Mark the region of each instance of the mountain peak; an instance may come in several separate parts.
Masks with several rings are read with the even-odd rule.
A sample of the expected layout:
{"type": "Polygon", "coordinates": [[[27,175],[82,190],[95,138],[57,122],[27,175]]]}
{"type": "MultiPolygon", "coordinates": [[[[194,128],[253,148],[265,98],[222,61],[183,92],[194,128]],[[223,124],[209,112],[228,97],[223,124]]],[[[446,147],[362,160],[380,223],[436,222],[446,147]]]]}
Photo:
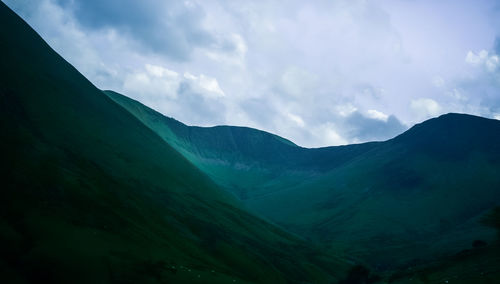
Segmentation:
{"type": "Polygon", "coordinates": [[[430,119],[415,125],[407,131],[396,138],[397,139],[404,137],[418,135],[422,135],[425,133],[429,134],[429,132],[438,132],[442,134],[438,135],[447,134],[460,135],[460,133],[470,136],[471,133],[490,132],[490,127],[500,127],[500,121],[494,119],[490,119],[473,115],[460,113],[447,113],[435,118],[430,119]]]}
{"type": "Polygon", "coordinates": [[[391,140],[391,143],[397,143],[411,149],[421,152],[425,152],[449,160],[454,160],[466,157],[469,154],[481,149],[489,153],[493,153],[500,150],[496,142],[500,141],[500,121],[472,115],[468,114],[453,113],[449,113],[425,121],[414,126],[404,133],[391,140]]]}

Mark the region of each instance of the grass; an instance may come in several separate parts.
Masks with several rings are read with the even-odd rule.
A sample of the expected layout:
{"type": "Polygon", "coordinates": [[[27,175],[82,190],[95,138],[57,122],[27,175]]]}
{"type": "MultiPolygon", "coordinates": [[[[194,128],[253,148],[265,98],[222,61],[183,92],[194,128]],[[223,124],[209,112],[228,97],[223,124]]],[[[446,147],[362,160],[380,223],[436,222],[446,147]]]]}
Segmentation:
{"type": "Polygon", "coordinates": [[[485,212],[500,202],[500,147],[500,122],[467,115],[451,114],[419,124],[403,134],[389,141],[346,146],[309,149],[297,146],[270,134],[253,129],[228,127],[190,127],[156,112],[135,101],[114,92],[106,91],[107,95],[130,112],[221,186],[241,200],[252,212],[310,241],[330,247],[334,251],[379,270],[389,270],[454,254],[468,247],[474,239],[491,240],[495,238],[494,230],[484,227],[478,221],[485,212]]]}
{"type": "Polygon", "coordinates": [[[376,281],[438,283],[449,280],[474,283],[496,279],[499,275],[497,232],[484,224],[497,224],[495,215],[485,215],[500,202],[500,122],[466,115],[450,114],[419,124],[396,138],[383,142],[312,149],[303,148],[275,135],[249,128],[224,126],[209,128],[189,127],[114,92],[99,90],[59,56],[30,28],[0,2],[0,31],[2,62],[0,66],[0,123],[2,156],[0,174],[2,182],[0,216],[0,270],[7,283],[27,283],[44,281],[74,283],[314,283],[371,283],[376,281]],[[490,245],[469,249],[477,239],[490,245]]]}
{"type": "Polygon", "coordinates": [[[335,257],[324,254],[320,249],[245,211],[237,200],[224,191],[205,174],[122,107],[106,96],[59,56],[25,23],[0,2],[0,38],[9,42],[0,46],[2,57],[0,72],[0,122],[2,158],[0,176],[2,180],[0,216],[0,268],[5,282],[29,283],[42,281],[68,283],[163,283],[167,282],[206,283],[238,282],[277,283],[312,281],[326,283],[342,278],[350,265],[335,257]]]}

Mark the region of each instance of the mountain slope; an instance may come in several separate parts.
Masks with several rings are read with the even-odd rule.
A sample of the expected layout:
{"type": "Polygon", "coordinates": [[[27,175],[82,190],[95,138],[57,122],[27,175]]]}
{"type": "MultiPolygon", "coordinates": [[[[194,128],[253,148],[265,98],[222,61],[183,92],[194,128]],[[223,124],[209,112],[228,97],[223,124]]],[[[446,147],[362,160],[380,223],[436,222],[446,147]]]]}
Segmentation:
{"type": "Polygon", "coordinates": [[[300,147],[285,139],[269,133],[251,128],[226,126],[204,127],[188,126],[172,118],[167,117],[131,99],[112,91],[104,91],[108,96],[124,107],[192,162],[206,173],[219,184],[242,199],[249,199],[307,181],[336,167],[373,148],[378,143],[368,143],[356,145],[310,149],[300,147]]]}
{"type": "Polygon", "coordinates": [[[347,266],[272,225],[247,213],[203,173],[128,112],[108,98],[52,50],[33,30],[2,3],[0,3],[0,130],[2,134],[0,141],[2,186],[0,197],[3,202],[0,211],[0,270],[6,282],[119,283],[202,282],[263,282],[274,283],[310,281],[329,282],[342,276],[347,266]]]}
{"type": "Polygon", "coordinates": [[[500,121],[459,114],[448,114],[417,125],[396,138],[383,142],[312,149],[302,148],[269,134],[246,128],[216,127],[209,128],[191,127],[164,116],[130,99],[108,90],[107,95],[123,106],[227,190],[235,194],[253,211],[306,238],[325,244],[367,262],[380,269],[389,269],[443,255],[452,254],[469,247],[475,239],[493,240],[495,236],[494,230],[481,225],[478,221],[482,215],[500,202],[500,121]]]}
{"type": "Polygon", "coordinates": [[[270,219],[301,235],[343,248],[347,253],[365,260],[378,267],[392,267],[456,252],[470,247],[473,241],[479,239],[490,241],[496,237],[494,230],[482,226],[478,221],[482,215],[500,202],[500,148],[500,125],[498,121],[464,115],[450,114],[426,122],[416,126],[399,137],[379,144],[374,149],[361,155],[305,186],[300,186],[250,201],[249,206],[258,212],[265,212],[270,219]],[[278,212],[274,208],[292,208],[278,212]]]}

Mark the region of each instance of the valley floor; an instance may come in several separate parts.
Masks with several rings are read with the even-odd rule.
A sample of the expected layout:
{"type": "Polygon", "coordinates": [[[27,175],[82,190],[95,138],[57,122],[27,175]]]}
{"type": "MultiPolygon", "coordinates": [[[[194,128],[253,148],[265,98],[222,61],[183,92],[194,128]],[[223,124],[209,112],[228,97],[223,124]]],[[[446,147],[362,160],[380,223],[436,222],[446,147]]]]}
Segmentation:
{"type": "Polygon", "coordinates": [[[462,251],[451,257],[422,266],[411,267],[388,276],[387,283],[423,283],[427,284],[438,283],[457,283],[461,284],[480,283],[500,283],[500,243],[497,242],[485,247],[462,251]]]}

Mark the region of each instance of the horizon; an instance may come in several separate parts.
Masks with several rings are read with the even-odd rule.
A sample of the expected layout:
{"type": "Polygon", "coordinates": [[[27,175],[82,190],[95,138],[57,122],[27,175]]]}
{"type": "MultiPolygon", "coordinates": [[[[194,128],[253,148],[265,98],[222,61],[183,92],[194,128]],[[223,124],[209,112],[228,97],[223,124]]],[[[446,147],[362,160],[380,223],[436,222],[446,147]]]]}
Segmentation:
{"type": "Polygon", "coordinates": [[[397,137],[406,132],[410,130],[415,126],[426,122],[431,120],[440,118],[444,116],[453,115],[458,115],[471,116],[479,118],[498,120],[500,119],[495,118],[490,118],[472,114],[465,113],[451,112],[440,114],[436,116],[427,118],[425,120],[416,123],[403,131],[385,139],[381,140],[371,140],[367,141],[336,145],[329,145],[314,147],[309,147],[301,145],[290,139],[279,135],[278,134],[261,129],[247,126],[243,125],[239,125],[221,124],[209,126],[204,126],[188,124],[175,118],[162,113],[157,110],[146,105],[139,101],[129,97],[125,95],[112,90],[101,90],[107,92],[113,92],[131,99],[152,110],[159,113],[169,119],[172,119],[188,127],[210,128],[219,127],[230,127],[245,128],[253,130],[265,132],[271,135],[273,135],[286,140],[299,147],[308,149],[321,148],[335,147],[340,146],[346,146],[360,144],[376,142],[385,142],[392,139],[397,137]]]}
{"type": "Polygon", "coordinates": [[[470,3],[451,1],[316,1],[312,3],[293,2],[284,7],[276,3],[226,3],[222,1],[147,1],[117,5],[113,2],[52,0],[28,1],[5,0],[6,4],[23,18],[59,53],[100,89],[109,89],[130,97],[163,114],[189,125],[209,126],[234,125],[259,129],[285,138],[303,147],[323,147],[386,140],[400,134],[417,123],[447,113],[462,113],[500,119],[500,101],[497,94],[500,89],[500,43],[500,4],[487,0],[470,3]]]}

